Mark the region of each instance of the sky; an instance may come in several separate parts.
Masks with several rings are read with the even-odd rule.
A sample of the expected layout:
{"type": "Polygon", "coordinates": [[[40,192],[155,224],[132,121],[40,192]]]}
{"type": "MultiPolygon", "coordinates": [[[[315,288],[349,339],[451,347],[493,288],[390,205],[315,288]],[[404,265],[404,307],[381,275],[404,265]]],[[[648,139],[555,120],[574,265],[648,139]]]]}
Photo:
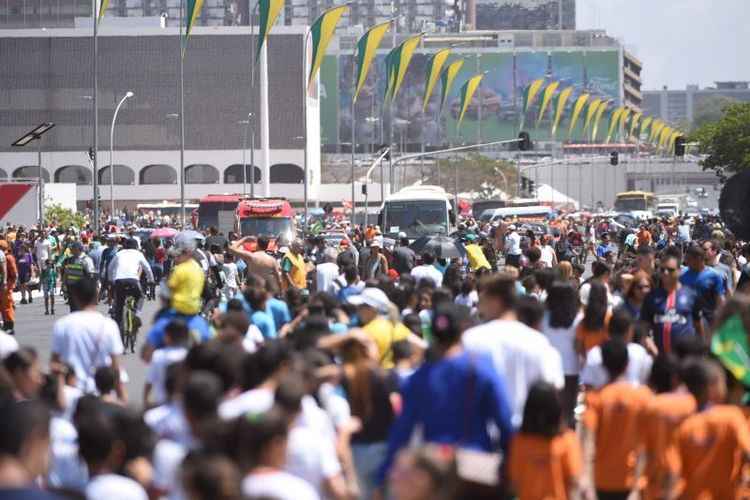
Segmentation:
{"type": "Polygon", "coordinates": [[[684,89],[687,84],[699,84],[701,88],[710,85],[715,81],[738,80],[750,80],[750,53],[747,48],[750,43],[750,0],[577,0],[577,29],[604,29],[611,35],[619,39],[642,61],[644,66],[642,74],[643,90],[661,89],[665,85],[673,89],[684,89]]]}

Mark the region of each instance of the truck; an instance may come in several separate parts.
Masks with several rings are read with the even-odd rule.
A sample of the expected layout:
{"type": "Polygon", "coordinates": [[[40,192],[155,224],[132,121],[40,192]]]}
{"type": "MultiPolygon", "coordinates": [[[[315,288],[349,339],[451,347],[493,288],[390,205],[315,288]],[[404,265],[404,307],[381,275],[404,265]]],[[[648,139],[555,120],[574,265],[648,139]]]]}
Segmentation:
{"type": "Polygon", "coordinates": [[[265,235],[271,238],[270,250],[287,245],[296,237],[296,227],[295,212],[287,198],[251,198],[239,200],[236,210],[236,232],[241,236],[256,236],[265,235]]]}
{"type": "Polygon", "coordinates": [[[384,236],[395,239],[402,231],[411,241],[426,235],[449,234],[455,230],[456,220],[456,213],[452,202],[454,198],[441,187],[431,185],[407,186],[397,192],[387,196],[382,206],[378,219],[384,236]]]}
{"type": "Polygon", "coordinates": [[[656,211],[657,215],[673,217],[681,215],[688,207],[689,196],[686,194],[661,194],[657,196],[657,207],[656,211]]]}

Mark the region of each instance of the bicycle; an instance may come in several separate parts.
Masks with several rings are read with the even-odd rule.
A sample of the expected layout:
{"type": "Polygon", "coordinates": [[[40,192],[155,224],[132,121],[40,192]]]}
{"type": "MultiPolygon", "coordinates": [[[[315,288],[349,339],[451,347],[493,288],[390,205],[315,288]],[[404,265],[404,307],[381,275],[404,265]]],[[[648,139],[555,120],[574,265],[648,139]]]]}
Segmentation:
{"type": "Polygon", "coordinates": [[[127,352],[130,346],[130,353],[135,353],[135,345],[136,343],[138,330],[140,326],[140,321],[136,314],[137,312],[137,302],[134,296],[128,296],[125,301],[123,309],[123,316],[121,328],[121,334],[124,351],[127,352]]]}

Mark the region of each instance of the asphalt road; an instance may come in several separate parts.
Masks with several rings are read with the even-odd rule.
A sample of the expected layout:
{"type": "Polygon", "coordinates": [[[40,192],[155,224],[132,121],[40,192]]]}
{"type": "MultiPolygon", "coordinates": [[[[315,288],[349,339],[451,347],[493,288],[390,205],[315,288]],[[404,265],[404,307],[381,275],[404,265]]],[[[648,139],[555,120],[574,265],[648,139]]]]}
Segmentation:
{"type": "MultiPolygon", "coordinates": [[[[68,306],[63,303],[63,298],[59,295],[55,297],[56,307],[56,316],[44,316],[44,298],[35,291],[33,303],[29,304],[20,304],[20,300],[16,300],[16,322],[15,326],[16,336],[20,344],[24,346],[30,346],[36,349],[45,368],[50,358],[52,329],[55,321],[69,312],[68,306]]],[[[152,323],[152,319],[157,309],[155,301],[147,301],[140,316],[143,323],[139,336],[135,354],[128,353],[123,356],[123,365],[128,376],[129,380],[126,385],[128,395],[129,405],[138,408],[142,407],[143,386],[147,367],[138,355],[142,340],[152,323]]],[[[107,308],[104,304],[98,308],[102,313],[107,314],[107,308]]]]}

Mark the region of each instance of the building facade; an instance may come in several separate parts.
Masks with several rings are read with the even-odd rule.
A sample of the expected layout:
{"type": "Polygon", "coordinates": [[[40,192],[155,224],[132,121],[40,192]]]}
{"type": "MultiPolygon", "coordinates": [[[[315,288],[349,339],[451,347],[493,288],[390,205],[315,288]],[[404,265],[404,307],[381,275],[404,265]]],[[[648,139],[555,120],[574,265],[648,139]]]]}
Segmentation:
{"type": "Polygon", "coordinates": [[[476,0],[476,29],[499,30],[576,30],[576,0],[476,0]]]}
{"type": "Polygon", "coordinates": [[[698,85],[688,85],[685,90],[664,88],[660,90],[647,90],[643,92],[644,98],[644,111],[649,114],[674,123],[685,124],[689,126],[693,125],[697,110],[710,99],[717,98],[727,98],[723,101],[750,102],[750,82],[744,81],[734,81],[730,82],[715,82],[714,86],[701,89],[698,85]]]}
{"type": "MultiPolygon", "coordinates": [[[[268,41],[268,132],[262,126],[261,83],[257,83],[250,96],[250,30],[246,27],[198,27],[194,31],[184,58],[185,168],[186,197],[195,199],[209,193],[242,192],[243,158],[248,182],[255,176],[257,194],[302,198],[305,163],[308,163],[310,196],[315,196],[320,183],[318,89],[304,93],[303,27],[277,26],[268,41]],[[307,113],[302,105],[307,98],[307,113]]],[[[92,29],[0,30],[0,66],[7,69],[0,74],[0,178],[38,177],[37,146],[41,146],[43,175],[47,182],[74,182],[79,185],[79,200],[92,199],[92,169],[87,152],[93,144],[92,71],[92,29]],[[42,122],[54,122],[55,126],[43,139],[24,148],[11,147],[11,143],[42,122]]],[[[114,195],[124,205],[135,200],[173,200],[179,197],[180,148],[179,107],[179,38],[177,28],[116,29],[104,20],[98,42],[99,50],[98,86],[99,90],[98,175],[104,200],[108,197],[112,162],[114,166],[114,195]],[[114,158],[110,161],[110,129],[116,103],[129,90],[136,95],[121,108],[114,131],[114,158]]],[[[258,69],[255,82],[262,81],[258,69]]]]}
{"type": "Polygon", "coordinates": [[[637,112],[642,111],[643,103],[643,97],[641,89],[642,79],[641,81],[642,62],[627,50],[623,50],[623,90],[624,104],[637,112]]]}

